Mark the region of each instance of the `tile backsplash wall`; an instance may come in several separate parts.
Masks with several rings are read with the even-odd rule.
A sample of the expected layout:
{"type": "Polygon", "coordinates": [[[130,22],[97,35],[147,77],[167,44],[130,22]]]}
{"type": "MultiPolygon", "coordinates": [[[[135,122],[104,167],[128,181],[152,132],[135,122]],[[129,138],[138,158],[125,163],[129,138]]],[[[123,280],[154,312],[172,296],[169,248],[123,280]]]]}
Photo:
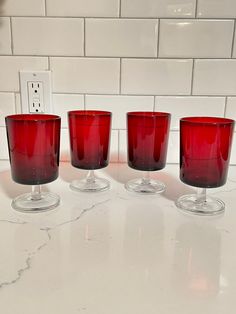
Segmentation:
{"type": "MultiPolygon", "coordinates": [[[[179,117],[191,115],[206,115],[236,118],[236,45],[235,34],[236,0],[230,0],[18,0],[0,0],[0,159],[8,159],[4,121],[4,115],[20,112],[19,70],[52,70],[54,112],[62,116],[62,135],[61,156],[62,160],[68,160],[69,145],[66,112],[72,109],[101,109],[113,111],[113,123],[111,153],[112,161],[126,162],[126,124],[125,115],[127,111],[143,110],[170,111],[172,118],[168,156],[168,162],[178,162],[179,138],[179,117]]],[[[236,164],[236,149],[234,144],[231,161],[236,164]]]]}

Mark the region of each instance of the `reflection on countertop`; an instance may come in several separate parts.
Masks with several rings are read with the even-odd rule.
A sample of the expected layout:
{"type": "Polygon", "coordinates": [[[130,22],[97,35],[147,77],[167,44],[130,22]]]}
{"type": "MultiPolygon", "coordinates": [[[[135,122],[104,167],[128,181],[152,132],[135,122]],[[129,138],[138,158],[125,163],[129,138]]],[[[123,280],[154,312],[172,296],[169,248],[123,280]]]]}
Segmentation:
{"type": "Polygon", "coordinates": [[[178,178],[178,165],[169,165],[160,172],[152,173],[152,177],[158,178],[166,183],[168,189],[161,195],[139,195],[128,192],[124,189],[124,182],[140,174],[123,164],[113,164],[97,172],[111,181],[112,189],[106,192],[91,194],[74,192],[69,189],[69,182],[79,176],[84,176],[83,172],[71,167],[70,163],[60,163],[60,178],[44,187],[49,190],[56,192],[61,196],[61,203],[58,208],[48,212],[37,214],[25,214],[14,211],[10,205],[12,197],[28,190],[27,186],[18,185],[11,180],[8,162],[0,162],[0,193],[1,199],[0,222],[0,246],[1,250],[0,267],[0,306],[5,314],[71,313],[108,314],[157,314],[183,313],[230,314],[234,312],[236,280],[234,243],[236,239],[236,212],[234,206],[236,199],[236,167],[230,167],[227,185],[208,192],[218,194],[226,204],[226,213],[222,216],[213,218],[185,215],[178,211],[173,203],[178,196],[193,189],[181,183],[178,178]]]}

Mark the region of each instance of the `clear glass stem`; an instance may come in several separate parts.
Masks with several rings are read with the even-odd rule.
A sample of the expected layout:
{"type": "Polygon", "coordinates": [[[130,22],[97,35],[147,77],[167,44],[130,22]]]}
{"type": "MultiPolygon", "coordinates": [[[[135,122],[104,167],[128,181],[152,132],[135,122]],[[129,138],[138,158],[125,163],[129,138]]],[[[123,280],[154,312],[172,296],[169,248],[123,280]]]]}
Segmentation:
{"type": "Polygon", "coordinates": [[[197,198],[196,202],[200,204],[204,203],[205,201],[206,203],[206,188],[199,188],[197,191],[197,198]]]}
{"type": "Polygon", "coordinates": [[[42,198],[41,193],[41,185],[33,185],[32,188],[31,195],[31,199],[34,201],[40,200],[42,198]]]}
{"type": "Polygon", "coordinates": [[[89,170],[88,175],[87,173],[86,181],[89,183],[94,183],[96,179],[94,172],[94,170],[89,170]]]}
{"type": "Polygon", "coordinates": [[[150,172],[148,171],[146,171],[143,176],[142,179],[142,183],[140,184],[146,185],[150,184],[150,172]]]}

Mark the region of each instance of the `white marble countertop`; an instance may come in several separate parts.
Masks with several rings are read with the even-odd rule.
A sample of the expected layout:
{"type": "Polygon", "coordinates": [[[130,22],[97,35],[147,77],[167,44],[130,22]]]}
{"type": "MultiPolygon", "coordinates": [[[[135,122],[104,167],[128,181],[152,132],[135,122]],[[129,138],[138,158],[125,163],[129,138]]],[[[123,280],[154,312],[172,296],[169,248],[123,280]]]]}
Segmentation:
{"type": "Polygon", "coordinates": [[[226,210],[223,216],[215,218],[184,215],[175,208],[174,201],[178,196],[193,189],[181,183],[178,178],[178,165],[169,165],[160,172],[153,173],[152,177],[158,177],[168,185],[165,194],[149,196],[133,194],[126,191],[123,186],[126,180],[139,176],[138,172],[128,168],[127,165],[111,165],[97,173],[110,179],[112,183],[112,190],[95,194],[73,192],[69,188],[69,181],[84,174],[67,163],[60,163],[60,178],[44,187],[61,195],[61,205],[55,210],[37,214],[24,214],[14,211],[11,207],[11,198],[29,189],[29,187],[16,184],[11,179],[8,162],[0,162],[0,253],[0,306],[2,314],[74,314],[78,313],[91,314],[170,314],[174,313],[189,314],[231,314],[235,312],[236,302],[236,256],[235,252],[236,234],[236,167],[230,167],[227,184],[221,188],[212,190],[226,203],[226,210]]]}

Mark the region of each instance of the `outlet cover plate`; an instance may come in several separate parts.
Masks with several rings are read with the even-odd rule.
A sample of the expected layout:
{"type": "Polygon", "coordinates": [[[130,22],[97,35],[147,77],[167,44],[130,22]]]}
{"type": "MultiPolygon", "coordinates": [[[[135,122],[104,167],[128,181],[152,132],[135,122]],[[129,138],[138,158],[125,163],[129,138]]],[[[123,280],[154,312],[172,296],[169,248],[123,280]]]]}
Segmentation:
{"type": "Polygon", "coordinates": [[[30,93],[28,88],[29,84],[29,82],[40,82],[41,85],[42,83],[43,103],[43,107],[42,111],[37,113],[53,113],[52,99],[51,80],[51,71],[20,71],[20,81],[21,103],[21,112],[24,113],[32,113],[31,110],[30,93]]]}

